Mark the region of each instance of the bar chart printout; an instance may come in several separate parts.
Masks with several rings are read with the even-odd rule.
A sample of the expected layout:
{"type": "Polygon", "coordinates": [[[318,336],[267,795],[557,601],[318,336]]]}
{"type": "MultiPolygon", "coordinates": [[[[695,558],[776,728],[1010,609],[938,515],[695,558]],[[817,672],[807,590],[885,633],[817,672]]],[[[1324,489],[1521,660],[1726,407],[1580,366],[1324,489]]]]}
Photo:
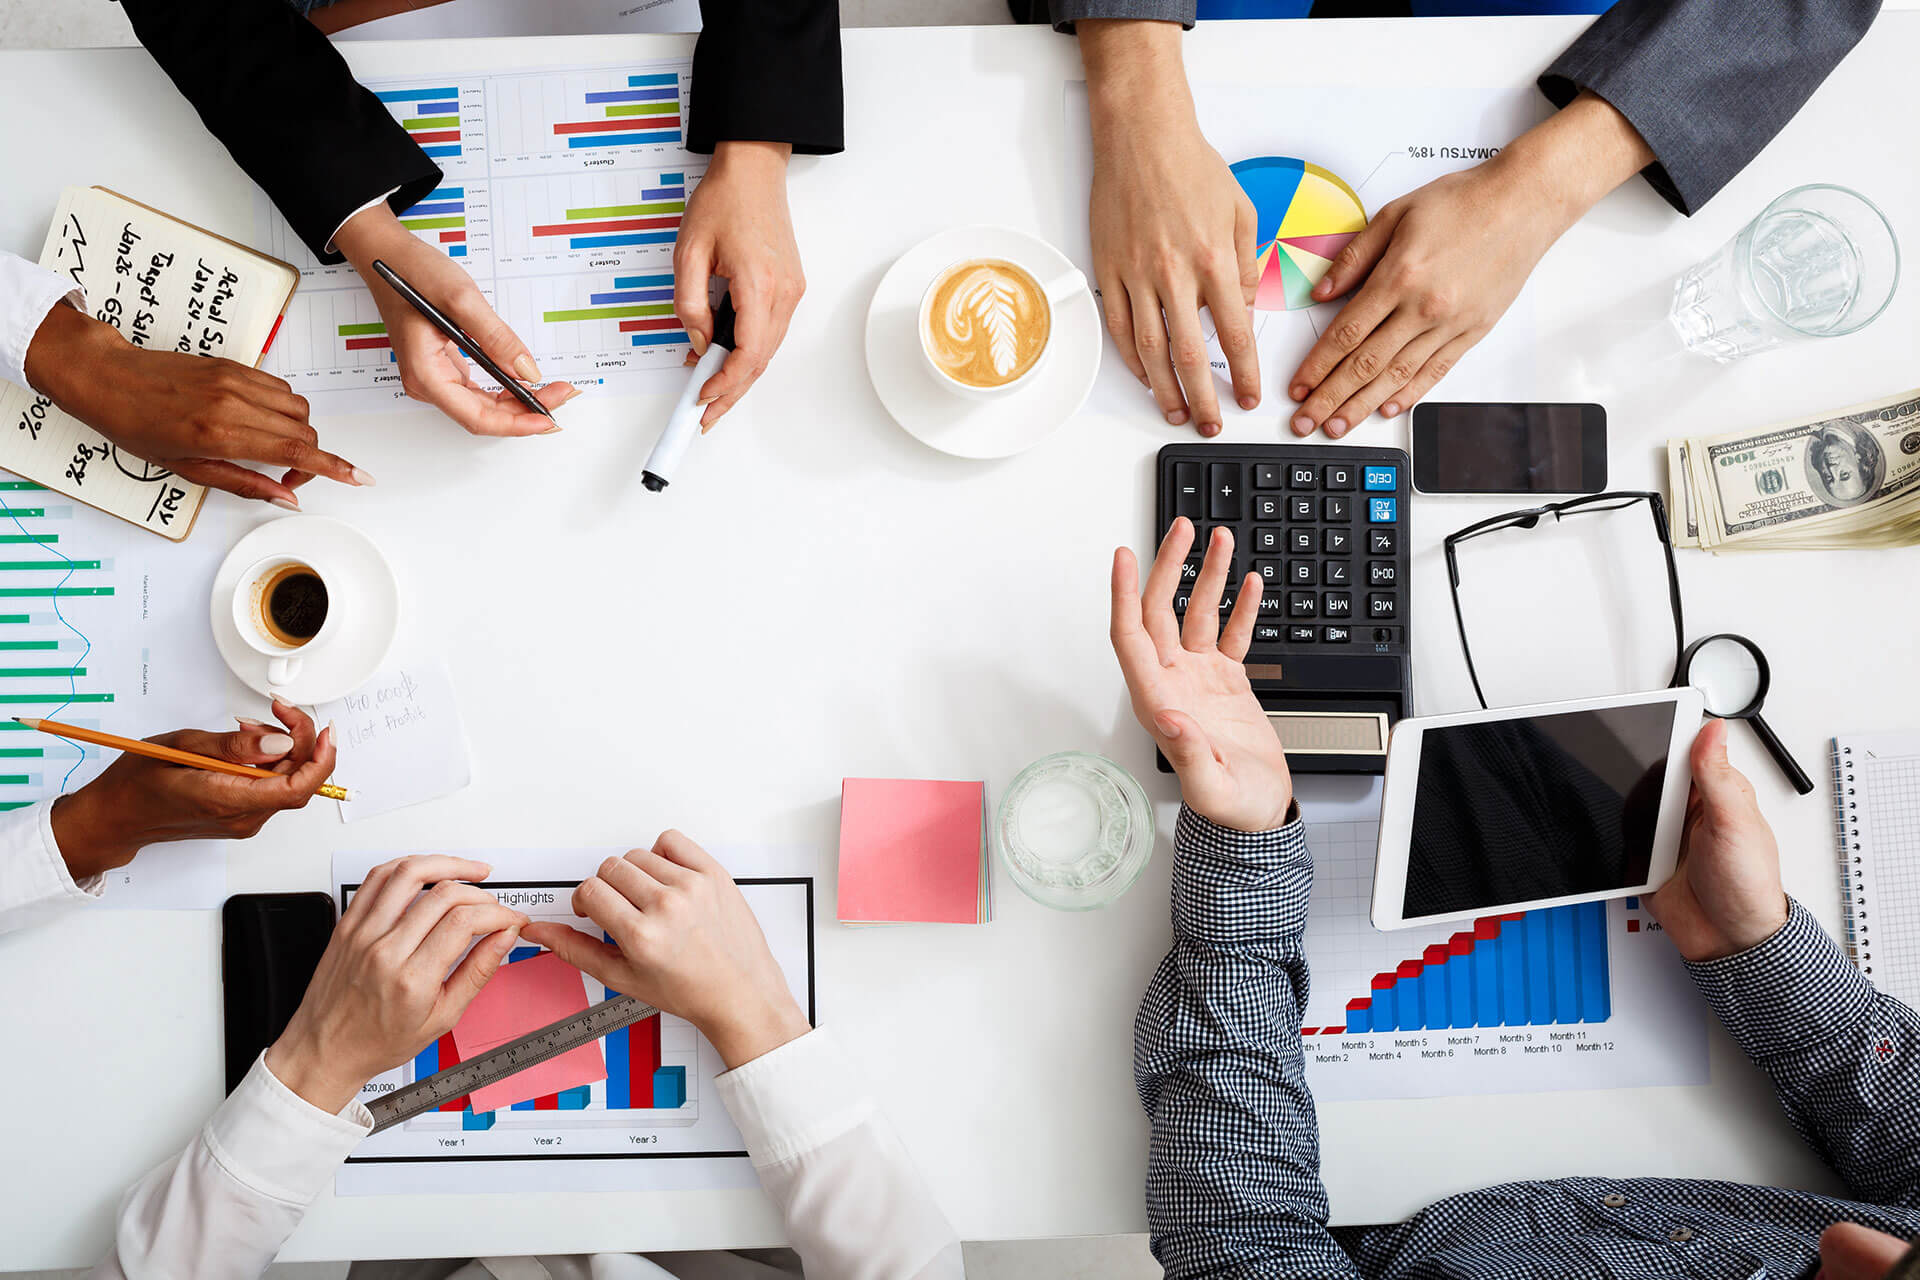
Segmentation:
{"type": "Polygon", "coordinates": [[[447,174],[483,174],[485,161],[485,96],[481,84],[471,81],[435,80],[374,89],[375,95],[426,154],[447,174]]]}
{"type": "Polygon", "coordinates": [[[1344,819],[1306,824],[1315,873],[1305,937],[1311,993],[1301,1032],[1309,1085],[1325,1101],[1705,1083],[1707,1078],[1706,1011],[1675,952],[1638,898],[1571,905],[1387,932],[1375,931],[1368,916],[1377,828],[1378,786],[1365,803],[1345,798],[1313,803],[1320,780],[1300,779],[1303,814],[1344,819]]]}
{"type": "MultiPolygon", "coordinates": [[[[725,1064],[689,1023],[670,1014],[655,1014],[605,1036],[594,1047],[604,1056],[605,1078],[553,1093],[520,1097],[507,1085],[488,1094],[499,1105],[476,1113],[465,1095],[363,1141],[337,1179],[340,1194],[421,1193],[564,1187],[585,1190],[754,1185],[742,1138],[711,1090],[725,1064]]],[[[794,992],[812,1016],[812,869],[818,860],[808,850],[729,855],[729,864],[794,992]],[[806,873],[751,875],[755,871],[806,873]]],[[[603,938],[597,926],[571,914],[571,892],[612,850],[505,850],[485,853],[496,872],[484,888],[538,921],[561,923],[603,938]]],[[[363,1098],[398,1088],[456,1065],[461,1059],[454,1032],[423,1049],[411,1062],[368,1084],[363,1098]]],[[[334,877],[341,902],[350,902],[364,873],[388,855],[340,854],[334,877]]],[[[583,974],[587,1001],[596,1004],[619,995],[583,974]]],[[[525,943],[511,951],[506,965],[525,963],[544,952],[525,943]]]]}

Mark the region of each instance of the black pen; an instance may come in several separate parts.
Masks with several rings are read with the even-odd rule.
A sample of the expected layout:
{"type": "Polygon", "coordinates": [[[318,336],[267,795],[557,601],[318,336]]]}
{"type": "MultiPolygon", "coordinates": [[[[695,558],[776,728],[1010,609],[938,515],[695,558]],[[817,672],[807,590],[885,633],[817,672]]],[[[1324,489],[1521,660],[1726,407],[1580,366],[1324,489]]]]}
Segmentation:
{"type": "Polygon", "coordinates": [[[454,342],[486,372],[528,408],[552,420],[553,416],[544,404],[517,378],[503,370],[456,324],[403,279],[382,260],[375,260],[372,265],[381,278],[445,336],[454,342]]]}

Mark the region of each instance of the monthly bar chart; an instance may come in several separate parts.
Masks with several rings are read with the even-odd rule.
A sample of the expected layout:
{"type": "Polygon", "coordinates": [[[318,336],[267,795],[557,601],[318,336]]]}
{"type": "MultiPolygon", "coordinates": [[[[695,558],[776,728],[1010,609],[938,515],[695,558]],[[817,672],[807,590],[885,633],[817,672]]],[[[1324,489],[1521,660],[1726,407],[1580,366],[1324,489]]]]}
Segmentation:
{"type": "Polygon", "coordinates": [[[684,145],[683,101],[685,78],[682,70],[654,66],[498,76],[488,80],[488,105],[494,177],[553,168],[553,164],[531,162],[559,160],[561,167],[585,172],[604,165],[608,155],[631,155],[636,148],[679,151],[684,145]]]}
{"type": "Polygon", "coordinates": [[[396,363],[385,324],[371,294],[359,288],[297,292],[284,318],[279,335],[262,368],[287,380],[301,395],[336,387],[366,388],[382,381],[398,386],[396,363]]]}
{"type": "Polygon", "coordinates": [[[464,154],[466,143],[462,128],[463,118],[461,90],[453,84],[436,87],[412,87],[380,90],[375,94],[427,155],[438,160],[459,158],[464,154]]]}
{"type": "Polygon", "coordinates": [[[485,248],[487,237],[487,193],[484,184],[445,185],[429,193],[400,216],[401,224],[423,241],[439,249],[453,259],[466,259],[485,248]]]}
{"type": "Polygon", "coordinates": [[[530,232],[536,240],[561,239],[571,249],[592,249],[673,244],[685,207],[684,173],[662,174],[662,186],[642,190],[640,200],[626,204],[580,206],[567,209],[563,221],[534,225],[530,232]]]}
{"type": "Polygon", "coordinates": [[[550,175],[498,180],[491,184],[493,247],[497,268],[504,274],[598,267],[613,263],[632,268],[666,269],[670,266],[673,247],[691,193],[701,174],[683,164],[652,170],[550,175]]]}
{"type": "Polygon", "coordinates": [[[670,367],[679,365],[690,339],[674,312],[672,276],[669,270],[524,278],[503,280],[499,296],[502,317],[524,336],[549,377],[594,373],[609,368],[670,367]]]}
{"type": "Polygon", "coordinates": [[[628,75],[625,88],[587,92],[583,94],[586,118],[556,122],[552,127],[554,136],[572,150],[639,145],[678,144],[682,139],[679,75],[673,72],[628,75]]]}

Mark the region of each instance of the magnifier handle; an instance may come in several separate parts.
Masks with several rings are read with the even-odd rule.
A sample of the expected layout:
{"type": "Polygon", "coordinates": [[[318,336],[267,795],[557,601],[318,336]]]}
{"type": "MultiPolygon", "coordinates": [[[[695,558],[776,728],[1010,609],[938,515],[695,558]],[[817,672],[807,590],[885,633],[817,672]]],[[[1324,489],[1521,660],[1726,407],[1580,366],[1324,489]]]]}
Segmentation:
{"type": "Polygon", "coordinates": [[[1814,791],[1814,785],[1783,743],[1760,715],[1756,714],[1748,719],[1750,724],[1798,794],[1805,795],[1814,791]]]}

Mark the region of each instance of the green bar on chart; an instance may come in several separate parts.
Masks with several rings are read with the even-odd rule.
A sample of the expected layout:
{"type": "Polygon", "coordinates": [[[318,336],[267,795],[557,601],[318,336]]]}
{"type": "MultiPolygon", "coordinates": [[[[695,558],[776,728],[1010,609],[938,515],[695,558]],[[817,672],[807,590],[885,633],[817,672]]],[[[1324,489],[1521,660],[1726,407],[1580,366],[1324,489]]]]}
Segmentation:
{"type": "Polygon", "coordinates": [[[0,501],[0,515],[6,515],[23,518],[37,518],[44,517],[45,513],[44,508],[10,508],[0,501]]]}
{"type": "Polygon", "coordinates": [[[670,102],[616,104],[607,106],[605,110],[607,117],[627,117],[660,114],[678,114],[681,105],[676,101],[670,102]]]}
{"type": "Polygon", "coordinates": [[[45,753],[42,748],[0,748],[0,758],[43,758],[45,753]]]}
{"type": "Polygon", "coordinates": [[[74,693],[55,692],[47,694],[16,694],[0,693],[0,704],[48,704],[57,705],[65,703],[108,703],[114,701],[114,695],[110,693],[74,693]]]}
{"type": "Polygon", "coordinates": [[[629,205],[592,207],[568,209],[565,214],[567,220],[586,220],[684,212],[685,200],[651,202],[629,205]]]}
{"type": "Polygon", "coordinates": [[[461,122],[458,115],[447,116],[419,117],[402,120],[402,126],[408,130],[457,128],[461,122]]]}
{"type": "Polygon", "coordinates": [[[341,325],[337,327],[337,334],[343,337],[381,335],[386,334],[386,325],[382,322],[367,322],[341,325]]]}
{"type": "Polygon", "coordinates": [[[31,650],[42,651],[59,649],[60,641],[54,640],[31,640],[29,641],[0,641],[0,651],[12,651],[31,650]]]}
{"type": "Polygon", "coordinates": [[[38,802],[32,801],[19,801],[17,802],[10,802],[0,803],[0,811],[12,811],[29,807],[33,804],[38,802]]]}
{"type": "Polygon", "coordinates": [[[10,534],[0,536],[0,544],[50,544],[59,542],[59,536],[55,534],[10,534]]]}
{"type": "Polygon", "coordinates": [[[13,570],[41,571],[50,570],[90,570],[102,568],[102,562],[98,560],[40,560],[36,561],[0,561],[0,571],[13,570]]]}
{"type": "Polygon", "coordinates": [[[600,320],[673,315],[673,306],[669,303],[663,303],[545,312],[542,317],[544,321],[550,323],[587,320],[600,320]]]}
{"type": "Polygon", "coordinates": [[[401,225],[409,230],[432,230],[464,228],[467,222],[463,214],[453,216],[411,219],[401,219],[401,225]]]}
{"type": "Polygon", "coordinates": [[[0,678],[31,678],[44,677],[63,678],[85,676],[86,668],[77,666],[69,668],[63,667],[39,668],[0,668],[0,678]]]}
{"type": "Polygon", "coordinates": [[[41,587],[39,588],[0,588],[0,598],[102,596],[110,596],[115,593],[113,587],[41,587]]]}
{"type": "Polygon", "coordinates": [[[32,621],[30,615],[22,614],[5,614],[0,616],[0,624],[7,624],[11,623],[22,624],[32,621]]]}
{"type": "Polygon", "coordinates": [[[42,491],[47,487],[36,482],[15,480],[17,481],[0,482],[0,491],[42,491]]]}

